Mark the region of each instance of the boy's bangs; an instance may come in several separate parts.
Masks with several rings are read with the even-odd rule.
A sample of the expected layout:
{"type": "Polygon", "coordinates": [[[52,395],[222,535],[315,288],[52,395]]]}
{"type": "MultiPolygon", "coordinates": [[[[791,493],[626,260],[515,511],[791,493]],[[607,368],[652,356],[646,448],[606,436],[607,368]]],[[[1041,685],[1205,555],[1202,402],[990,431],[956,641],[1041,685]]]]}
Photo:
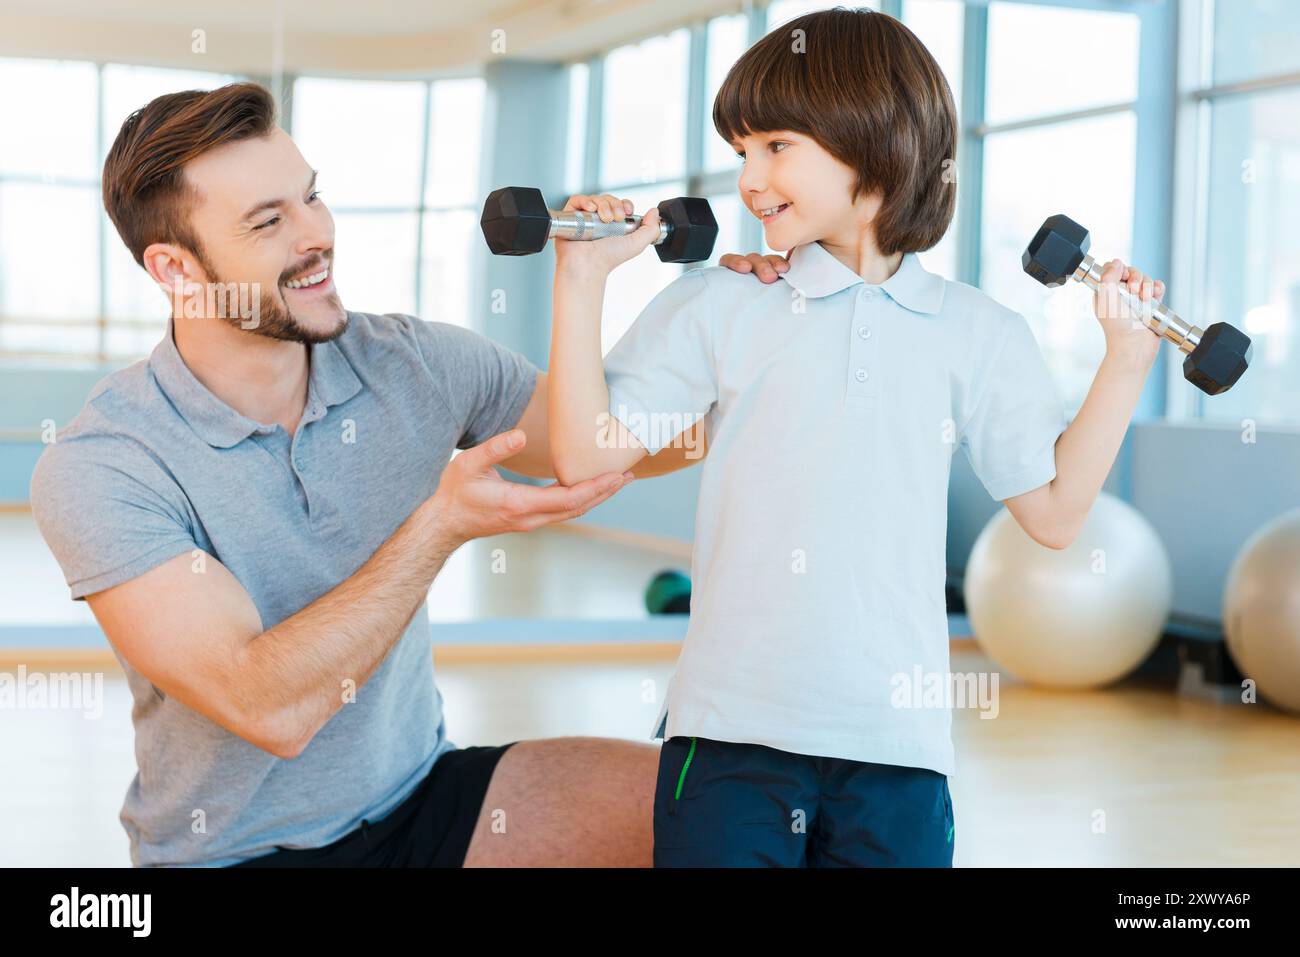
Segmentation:
{"type": "Polygon", "coordinates": [[[744,136],[780,130],[787,130],[812,135],[807,111],[810,106],[798,92],[807,89],[806,78],[796,75],[798,64],[796,54],[767,58],[756,57],[741,63],[727,77],[718,93],[713,106],[714,127],[728,144],[744,136]]]}

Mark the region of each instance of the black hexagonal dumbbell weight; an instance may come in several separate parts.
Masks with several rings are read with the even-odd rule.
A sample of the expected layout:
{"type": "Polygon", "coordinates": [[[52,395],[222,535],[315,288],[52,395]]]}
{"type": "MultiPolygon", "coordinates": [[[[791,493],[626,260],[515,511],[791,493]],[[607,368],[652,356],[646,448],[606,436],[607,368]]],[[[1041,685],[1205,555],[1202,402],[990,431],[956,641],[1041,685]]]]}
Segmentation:
{"type": "MultiPolygon", "coordinates": [[[[551,237],[574,241],[586,241],[627,234],[639,227],[641,216],[631,216],[603,223],[595,213],[580,211],[555,211],[548,208],[540,190],[526,187],[507,187],[492,191],[485,203],[480,225],[490,249],[496,255],[529,255],[541,251],[551,237]]],[[[683,263],[700,261],[710,258],[719,227],[706,199],[680,197],[659,203],[660,235],[655,244],[656,252],[663,263],[683,263]]]]}
{"type": "MultiPolygon", "coordinates": [[[[1172,342],[1187,356],[1183,363],[1184,377],[1208,395],[1217,395],[1230,389],[1248,368],[1254,350],[1250,338],[1229,323],[1214,323],[1205,330],[1190,325],[1162,304],[1142,300],[1120,285],[1115,291],[1125,307],[1157,335],[1172,342]]],[[[1057,287],[1072,279],[1082,282],[1095,291],[1108,296],[1111,291],[1101,289],[1101,268],[1088,253],[1090,238],[1087,230],[1066,216],[1058,214],[1047,218],[1021,257],[1025,272],[1048,287],[1057,287]]]]}

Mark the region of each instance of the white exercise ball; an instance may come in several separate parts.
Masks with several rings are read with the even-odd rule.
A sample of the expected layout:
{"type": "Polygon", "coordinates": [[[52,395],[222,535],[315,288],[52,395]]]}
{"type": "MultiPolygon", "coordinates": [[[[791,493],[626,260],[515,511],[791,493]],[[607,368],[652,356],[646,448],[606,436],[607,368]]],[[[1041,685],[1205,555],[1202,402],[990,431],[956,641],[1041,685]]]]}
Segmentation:
{"type": "Polygon", "coordinates": [[[1120,679],[1143,662],[1158,642],[1171,607],[1173,582],[1169,558],[1153,527],[1136,509],[1110,494],[1099,494],[1080,533],[1066,549],[1056,550],[1039,544],[1029,537],[1006,508],[1000,509],[978,536],[968,562],[964,585],[968,616],[978,644],[998,665],[1028,683],[1054,687],[1095,687],[1120,679]]]}
{"type": "Polygon", "coordinates": [[[1262,698],[1287,711],[1300,713],[1300,508],[1283,514],[1256,531],[1244,544],[1231,567],[1225,585],[1223,615],[1229,653],[1244,678],[1252,679],[1262,698]]]}

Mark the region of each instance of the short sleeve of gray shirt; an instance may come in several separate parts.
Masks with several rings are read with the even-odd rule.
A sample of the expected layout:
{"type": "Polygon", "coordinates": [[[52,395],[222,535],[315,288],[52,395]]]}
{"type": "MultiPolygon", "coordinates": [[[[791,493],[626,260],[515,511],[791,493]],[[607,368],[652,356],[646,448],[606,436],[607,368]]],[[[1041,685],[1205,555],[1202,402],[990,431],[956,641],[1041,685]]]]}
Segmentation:
{"type": "Polygon", "coordinates": [[[95,432],[70,431],[44,451],[33,473],[30,494],[32,512],[42,536],[62,568],[74,601],[131,579],[177,556],[197,548],[192,529],[192,517],[185,496],[162,463],[131,437],[95,432]]]}
{"type": "Polygon", "coordinates": [[[449,407],[462,424],[462,437],[456,448],[470,448],[513,426],[518,421],[534,390],[539,369],[523,356],[469,329],[447,323],[423,321],[409,316],[398,316],[411,324],[417,344],[435,385],[443,389],[449,407]]]}

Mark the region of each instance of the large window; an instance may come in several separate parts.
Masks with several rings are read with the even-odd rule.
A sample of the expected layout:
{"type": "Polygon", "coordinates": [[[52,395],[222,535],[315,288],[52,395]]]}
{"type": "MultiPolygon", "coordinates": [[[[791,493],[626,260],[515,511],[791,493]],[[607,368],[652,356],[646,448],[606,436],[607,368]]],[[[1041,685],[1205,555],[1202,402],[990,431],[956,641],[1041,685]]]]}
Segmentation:
{"type": "Polygon", "coordinates": [[[742,162],[730,145],[717,133],[712,117],[714,100],[731,67],[749,46],[752,28],[750,16],[737,14],[711,19],[701,37],[704,43],[704,88],[700,106],[703,176],[698,178],[701,190],[709,200],[719,224],[719,231],[713,263],[724,253],[759,250],[761,242],[761,226],[740,197],[737,184],[742,162]]]}
{"type": "MultiPolygon", "coordinates": [[[[1024,275],[1020,256],[1044,218],[1063,212],[1090,229],[1097,259],[1121,258],[1170,280],[1169,304],[1202,329],[1215,321],[1232,321],[1255,338],[1254,368],[1231,392],[1209,399],[1182,380],[1180,357],[1169,350],[1166,407],[1170,416],[1300,423],[1300,245],[1292,226],[1300,212],[1300,55],[1300,4],[1283,0],[1182,0],[1176,18],[1166,5],[1135,0],[883,0],[868,5],[902,18],[934,55],[949,82],[959,114],[958,214],[943,241],[920,256],[927,269],[980,287],[994,299],[1026,315],[1070,411],[1082,404],[1104,354],[1105,343],[1087,288],[1073,282],[1051,292],[1024,275]],[[1160,128],[1175,98],[1174,70],[1194,76],[1179,86],[1182,100],[1198,105],[1188,119],[1179,106],[1178,147],[1160,128]],[[1173,227],[1162,195],[1176,176],[1175,163],[1193,166],[1192,175],[1179,174],[1173,227]],[[1178,22],[1198,43],[1163,36],[1178,22]]],[[[710,198],[722,226],[717,252],[766,250],[761,228],[736,192],[739,162],[712,129],[711,102],[728,69],[754,39],[804,13],[837,5],[815,0],[777,0],[610,52],[574,68],[569,177],[571,189],[610,191],[634,198],[638,209],[681,191],[710,198]],[[630,78],[650,60],[660,81],[653,89],[630,78]],[[647,138],[639,132],[649,122],[666,124],[663,135],[647,138]]],[[[649,298],[681,272],[648,254],[625,266],[606,307],[603,341],[606,350],[620,337],[649,298]]]]}
{"type": "MultiPolygon", "coordinates": [[[[957,111],[959,128],[963,122],[962,107],[962,55],[965,9],[962,0],[906,0],[902,7],[902,21],[914,32],[935,58],[947,79],[957,111]]],[[[960,203],[955,217],[943,239],[935,247],[919,254],[918,258],[926,269],[951,279],[959,278],[957,237],[959,233],[960,203]]],[[[962,141],[959,136],[958,151],[960,155],[962,141]]]]}
{"type": "MultiPolygon", "coordinates": [[[[0,355],[9,361],[123,363],[148,354],[165,330],[169,300],[128,253],[103,209],[99,179],[104,158],[126,116],[158,95],[189,89],[214,89],[241,77],[116,64],[0,58],[0,355]]],[[[469,254],[476,233],[483,84],[479,78],[392,82],[297,78],[285,116],[302,155],[319,171],[322,196],[335,215],[339,290],[348,308],[373,312],[404,311],[459,324],[468,321],[469,254]]]]}
{"type": "Polygon", "coordinates": [[[70,349],[93,352],[98,346],[99,331],[95,322],[102,296],[96,163],[98,120],[96,109],[100,73],[93,64],[55,61],[0,60],[0,351],[20,350],[36,355],[70,349]],[[70,317],[84,320],[77,327],[63,322],[70,317]],[[48,135],[32,136],[32,131],[48,131],[48,135]]]}
{"type": "Polygon", "coordinates": [[[600,178],[606,184],[651,183],[680,178],[685,171],[687,59],[690,33],[685,29],[613,50],[604,60],[600,178]],[[655,82],[646,82],[649,76],[655,76],[655,82]]]}
{"type": "MultiPolygon", "coordinates": [[[[1197,326],[1230,321],[1254,337],[1254,367],[1230,393],[1208,398],[1182,381],[1179,357],[1169,350],[1165,408],[1172,418],[1300,424],[1300,243],[1293,228],[1300,206],[1300,5],[1289,0],[1182,0],[1176,6],[1128,0],[882,0],[868,5],[903,19],[933,54],[948,80],[960,113],[958,215],[942,242],[920,256],[929,270],[975,285],[1028,318],[1070,409],[1083,401],[1105,346],[1087,290],[1073,283],[1050,293],[1023,274],[1019,256],[1044,217],[1064,212],[1091,229],[1097,258],[1122,257],[1170,280],[1169,304],[1197,326]],[[1177,23],[1179,37],[1153,44],[1177,23]],[[1171,134],[1158,129],[1177,110],[1171,134]]],[[[126,114],[162,92],[220,86],[236,77],[112,64],[0,58],[0,355],[11,361],[125,361],[148,352],[165,323],[167,301],[123,247],[100,204],[102,158],[126,114]]],[[[471,249],[476,250],[483,84],[479,79],[372,81],[298,77],[285,117],[336,218],[340,292],[350,309],[411,312],[450,322],[467,322],[471,249]]],[[[712,101],[730,66],[757,38],[804,13],[838,4],[811,0],[761,2],[608,52],[571,67],[566,183],[570,192],[610,192],[633,199],[638,210],[681,193],[708,197],[722,226],[715,254],[764,249],[762,228],[736,192],[740,162],[711,126],[712,101]]],[[[649,252],[623,267],[607,301],[602,340],[608,350],[653,295],[682,272],[649,252]]]]}
{"type": "Polygon", "coordinates": [[[368,312],[406,312],[425,319],[469,325],[470,252],[475,241],[480,197],[478,180],[484,87],[479,77],[428,81],[368,81],[301,77],[294,84],[293,137],[309,163],[321,171],[318,184],[335,220],[339,294],[348,308],[368,312]]]}
{"type": "Polygon", "coordinates": [[[1026,315],[1069,409],[1079,408],[1105,352],[1105,339],[1094,315],[1089,291],[1075,282],[1050,291],[1024,275],[1020,255],[1046,217],[1061,212],[1088,228],[1094,240],[1094,254],[1103,261],[1116,257],[1131,261],[1134,207],[1139,18],[1131,13],[997,2],[989,5],[987,15],[987,65],[983,120],[976,131],[982,142],[981,233],[979,247],[979,286],[997,301],[1026,315]],[[1043,42],[1049,37],[1069,37],[1069,43],[1043,42]]]}
{"type": "Polygon", "coordinates": [[[1181,369],[1170,370],[1170,414],[1238,424],[1247,419],[1263,424],[1300,425],[1300,241],[1295,228],[1300,209],[1300,47],[1294,39],[1300,32],[1300,4],[1278,0],[1238,0],[1216,3],[1188,3],[1184,28],[1187,37],[1178,152],[1184,159],[1183,192],[1178,196],[1179,228],[1193,239],[1178,263],[1180,279],[1174,291],[1187,306],[1184,318],[1203,328],[1220,321],[1239,327],[1253,339],[1254,355],[1250,371],[1228,392],[1211,398],[1181,382],[1181,369]]]}
{"type": "Polygon", "coordinates": [[[99,178],[103,160],[126,116],[160,93],[190,89],[210,89],[235,80],[234,76],[86,62],[0,59],[0,354],[12,361],[49,362],[123,360],[138,358],[154,345],[166,324],[167,300],[122,244],[102,207],[99,178]]]}
{"type": "MultiPolygon", "coordinates": [[[[595,172],[596,192],[609,193],[631,199],[637,214],[664,199],[686,194],[686,132],[688,61],[691,39],[689,30],[684,29],[613,50],[605,56],[601,68],[602,96],[598,166],[595,172]],[[645,82],[648,75],[657,77],[654,83],[645,82]]],[[[601,343],[606,351],[618,340],[650,298],[681,272],[680,267],[663,264],[650,251],[618,267],[612,293],[606,297],[601,343]]]]}

